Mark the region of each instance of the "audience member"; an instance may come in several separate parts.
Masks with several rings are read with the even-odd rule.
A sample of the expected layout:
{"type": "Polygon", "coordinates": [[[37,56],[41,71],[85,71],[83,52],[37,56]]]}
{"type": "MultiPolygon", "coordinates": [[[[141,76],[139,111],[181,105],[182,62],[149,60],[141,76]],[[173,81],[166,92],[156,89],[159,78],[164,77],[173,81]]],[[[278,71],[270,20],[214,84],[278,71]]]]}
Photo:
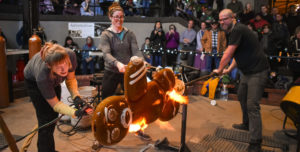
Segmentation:
{"type": "Polygon", "coordinates": [[[254,18],[255,15],[251,5],[250,3],[246,3],[243,13],[240,14],[240,22],[244,24],[245,24],[250,21],[250,20],[254,18]]]}
{"type": "Polygon", "coordinates": [[[206,69],[210,72],[213,70],[211,69],[217,69],[219,66],[220,61],[220,57],[218,55],[223,53],[226,48],[226,39],[225,32],[218,29],[218,23],[215,19],[211,24],[211,30],[205,31],[205,32],[202,39],[201,40],[203,47],[203,48],[205,52],[210,54],[208,58],[207,59],[206,69]],[[212,65],[214,60],[214,68],[212,65]]]}
{"type": "Polygon", "coordinates": [[[273,49],[272,45],[273,47],[272,42],[272,38],[271,34],[272,36],[271,26],[270,24],[266,24],[265,26],[264,24],[262,31],[260,40],[260,44],[262,47],[266,55],[271,55],[272,49],[273,49]]]}
{"type": "Polygon", "coordinates": [[[69,36],[68,35],[65,39],[64,47],[67,48],[71,49],[71,50],[75,51],[77,61],[77,65],[78,65],[76,68],[75,73],[77,74],[81,73],[80,67],[82,60],[82,56],[80,52],[81,51],[76,50],[78,49],[79,49],[79,48],[78,44],[74,42],[72,38],[69,36]]]}
{"type": "Polygon", "coordinates": [[[145,42],[143,43],[141,47],[141,51],[143,52],[143,55],[146,61],[152,65],[152,60],[151,59],[150,52],[147,50],[151,49],[150,39],[151,38],[147,37],[145,38],[145,42]]]}
{"type": "Polygon", "coordinates": [[[243,11],[243,6],[242,2],[241,2],[237,0],[231,0],[231,2],[227,4],[227,8],[232,10],[236,17],[238,17],[243,11]]]}
{"type": "Polygon", "coordinates": [[[272,16],[273,15],[269,14],[268,6],[264,5],[262,5],[261,8],[261,12],[260,13],[261,17],[265,20],[270,24],[272,25],[274,21],[272,16]]]}
{"type": "Polygon", "coordinates": [[[261,32],[262,27],[267,24],[269,24],[269,22],[268,22],[262,18],[260,13],[258,13],[256,14],[254,19],[250,20],[250,23],[252,23],[257,31],[260,32],[261,32]]]}
{"type": "Polygon", "coordinates": [[[153,49],[160,51],[152,56],[152,61],[154,66],[158,66],[158,65],[162,66],[162,64],[161,51],[163,51],[165,44],[166,39],[165,38],[165,33],[163,29],[162,24],[160,21],[156,21],[155,24],[153,31],[152,31],[150,36],[150,40],[152,44],[153,49]]]}
{"type": "Polygon", "coordinates": [[[274,22],[276,20],[276,16],[279,12],[279,9],[277,7],[273,7],[271,13],[271,15],[274,22]]]}
{"type": "Polygon", "coordinates": [[[63,15],[80,15],[80,8],[81,0],[65,0],[64,4],[63,15]]]}
{"type": "Polygon", "coordinates": [[[169,50],[167,51],[166,52],[166,64],[167,66],[171,66],[175,64],[173,63],[177,61],[176,60],[177,54],[175,54],[174,49],[177,49],[179,45],[179,41],[180,37],[178,31],[177,33],[176,26],[173,24],[172,23],[169,27],[169,31],[166,34],[166,50],[169,50]]]}
{"type": "MultiPolygon", "coordinates": [[[[255,34],[256,38],[259,38],[258,31],[257,33],[256,28],[253,23],[249,22],[247,23],[246,24],[248,28],[249,29],[255,34]]],[[[267,25],[269,24],[264,24],[267,25]]]]}
{"type": "MultiPolygon", "coordinates": [[[[294,35],[292,36],[291,37],[289,44],[289,51],[290,55],[294,56],[292,57],[296,57],[300,58],[300,26],[298,26],[295,31],[294,35]]],[[[296,60],[292,60],[289,65],[293,73],[293,76],[294,80],[295,80],[300,77],[300,60],[298,59],[296,60]]]]}
{"type": "Polygon", "coordinates": [[[184,9],[184,3],[183,5],[182,0],[176,0],[175,5],[176,9],[175,13],[177,17],[178,16],[182,17],[184,15],[182,13],[184,9]]]}
{"type": "Polygon", "coordinates": [[[90,9],[91,1],[92,0],[85,0],[81,3],[80,12],[81,16],[94,16],[94,12],[90,9]]]}
{"type": "Polygon", "coordinates": [[[64,12],[63,11],[64,0],[51,0],[52,2],[52,4],[54,8],[54,14],[59,15],[60,15],[64,12]]]}
{"type": "Polygon", "coordinates": [[[204,34],[207,29],[206,27],[207,27],[205,22],[201,22],[200,25],[200,29],[197,34],[196,40],[197,44],[195,57],[194,60],[194,67],[200,70],[201,70],[201,72],[207,71],[206,66],[206,60],[208,56],[202,53],[203,51],[203,47],[201,41],[202,37],[203,39],[204,34]]]}
{"type": "MultiPolygon", "coordinates": [[[[217,11],[220,12],[224,7],[224,1],[222,0],[216,0],[217,7],[217,11]]],[[[207,4],[209,8],[213,8],[213,5],[215,0],[207,0],[207,4]]]]}
{"type": "Polygon", "coordinates": [[[93,38],[89,36],[86,39],[86,44],[83,46],[82,51],[82,63],[83,69],[82,74],[87,74],[87,69],[89,66],[90,72],[91,74],[95,73],[95,67],[94,69],[95,63],[94,64],[95,57],[93,57],[89,55],[90,51],[95,50],[97,49],[95,45],[94,44],[93,38]]]}
{"type": "Polygon", "coordinates": [[[124,8],[125,15],[128,16],[133,16],[134,14],[134,5],[133,0],[126,0],[124,8]]]}
{"type": "Polygon", "coordinates": [[[77,42],[76,44],[70,36],[67,36],[65,39],[64,47],[74,50],[75,50],[79,48],[77,44],[77,42]]]}
{"type": "Polygon", "coordinates": [[[145,16],[149,16],[150,2],[150,0],[142,0],[143,14],[145,16]]]}
{"type": "Polygon", "coordinates": [[[100,3],[101,3],[105,0],[91,0],[90,7],[92,11],[93,11],[95,16],[101,15],[102,16],[103,15],[103,11],[101,7],[100,8],[100,3]]]}
{"type": "MultiPolygon", "coordinates": [[[[188,23],[188,27],[180,36],[180,47],[178,48],[189,51],[194,51],[196,48],[196,31],[194,29],[194,22],[193,20],[189,20],[188,23]]],[[[187,65],[192,66],[193,66],[194,54],[192,54],[188,53],[187,58],[187,65]]],[[[182,54],[181,57],[182,61],[183,60],[186,58],[184,54],[182,54]]]]}
{"type": "MultiPolygon", "coordinates": [[[[276,17],[276,19],[272,26],[272,37],[274,41],[275,51],[278,52],[283,51],[288,47],[288,43],[290,36],[287,25],[283,20],[283,16],[281,14],[277,14],[276,17]]],[[[277,53],[276,53],[277,55],[279,54],[277,53]]]]}
{"type": "Polygon", "coordinates": [[[54,14],[54,8],[51,0],[41,0],[40,3],[40,5],[39,10],[41,14],[54,14]]]}
{"type": "Polygon", "coordinates": [[[292,5],[290,8],[288,13],[286,17],[286,21],[289,31],[289,33],[294,33],[294,32],[296,28],[296,27],[300,25],[300,15],[298,12],[297,14],[296,7],[295,5],[292,5]]]}

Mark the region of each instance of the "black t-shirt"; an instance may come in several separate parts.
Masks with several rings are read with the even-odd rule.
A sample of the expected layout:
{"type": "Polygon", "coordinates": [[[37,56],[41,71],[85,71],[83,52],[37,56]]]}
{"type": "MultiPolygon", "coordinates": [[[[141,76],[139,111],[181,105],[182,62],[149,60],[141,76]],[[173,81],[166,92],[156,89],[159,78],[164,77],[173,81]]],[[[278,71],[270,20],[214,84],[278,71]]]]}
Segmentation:
{"type": "MultiPolygon", "coordinates": [[[[56,94],[54,88],[62,83],[66,78],[67,77],[61,77],[57,75],[53,78],[50,77],[50,70],[44,61],[43,61],[39,52],[34,55],[29,61],[26,66],[24,70],[24,75],[27,80],[34,81],[36,82],[39,89],[41,93],[45,99],[50,99],[56,96],[56,94]]],[[[75,71],[77,65],[75,53],[71,50],[70,49],[66,49],[70,59],[72,66],[72,68],[68,71],[71,72],[75,71]]]]}
{"type": "Polygon", "coordinates": [[[260,72],[269,68],[269,66],[267,58],[263,51],[262,47],[259,43],[258,39],[252,31],[248,29],[248,27],[242,24],[238,23],[236,23],[232,31],[228,34],[228,45],[236,45],[238,46],[233,56],[236,61],[238,67],[243,73],[244,74],[253,74],[259,72],[260,72]]]}

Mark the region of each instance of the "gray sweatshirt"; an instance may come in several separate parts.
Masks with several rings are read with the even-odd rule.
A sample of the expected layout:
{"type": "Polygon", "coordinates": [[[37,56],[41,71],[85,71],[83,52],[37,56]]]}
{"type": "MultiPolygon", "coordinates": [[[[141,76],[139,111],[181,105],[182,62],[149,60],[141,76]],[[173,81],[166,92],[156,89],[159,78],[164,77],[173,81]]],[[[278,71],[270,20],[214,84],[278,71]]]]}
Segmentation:
{"type": "Polygon", "coordinates": [[[131,31],[124,27],[123,29],[124,33],[123,39],[122,40],[118,37],[116,33],[113,32],[111,27],[102,32],[100,39],[100,43],[98,47],[101,51],[102,50],[105,62],[105,70],[111,71],[114,72],[119,73],[119,72],[116,66],[117,61],[122,63],[126,65],[129,63],[131,57],[134,56],[143,57],[142,53],[138,48],[137,42],[135,34],[131,31]]]}

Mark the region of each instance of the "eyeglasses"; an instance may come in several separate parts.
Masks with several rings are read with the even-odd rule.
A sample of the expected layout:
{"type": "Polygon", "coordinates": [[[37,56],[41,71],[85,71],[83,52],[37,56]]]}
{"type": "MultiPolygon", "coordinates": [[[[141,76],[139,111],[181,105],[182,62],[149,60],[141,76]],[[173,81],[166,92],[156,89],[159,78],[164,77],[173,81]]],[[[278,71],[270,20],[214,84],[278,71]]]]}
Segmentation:
{"type": "Polygon", "coordinates": [[[112,18],[117,19],[124,19],[124,16],[112,16],[112,18]]]}
{"type": "Polygon", "coordinates": [[[231,17],[225,17],[227,18],[219,19],[219,22],[223,22],[231,17]]]}

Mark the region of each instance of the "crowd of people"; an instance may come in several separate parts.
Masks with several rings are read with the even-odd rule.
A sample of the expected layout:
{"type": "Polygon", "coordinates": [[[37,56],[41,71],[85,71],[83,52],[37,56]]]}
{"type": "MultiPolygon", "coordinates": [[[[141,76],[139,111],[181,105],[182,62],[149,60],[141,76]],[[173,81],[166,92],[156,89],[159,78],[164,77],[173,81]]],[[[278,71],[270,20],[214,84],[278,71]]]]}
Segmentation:
{"type": "MultiPolygon", "coordinates": [[[[227,45],[227,38],[225,33],[219,26],[218,10],[213,10],[205,4],[202,8],[202,13],[191,13],[197,17],[189,20],[187,29],[181,33],[177,33],[175,25],[170,25],[169,30],[165,32],[162,27],[162,23],[158,20],[149,38],[147,38],[141,49],[147,51],[144,51],[151,64],[155,66],[171,66],[181,61],[187,60],[187,64],[195,67],[203,71],[211,72],[213,69],[218,68],[221,57],[227,45]],[[199,31],[195,31],[194,25],[196,25],[198,20],[200,29],[199,31]],[[178,55],[175,53],[169,50],[177,50],[178,55]]],[[[290,6],[288,13],[284,14],[280,13],[277,8],[268,9],[270,8],[263,4],[259,12],[254,12],[250,3],[246,3],[245,6],[238,0],[232,0],[226,7],[234,12],[235,22],[245,24],[254,33],[262,46],[265,54],[269,59],[272,71],[278,72],[278,67],[297,62],[290,67],[296,67],[298,61],[284,59],[279,61],[277,57],[285,56],[294,57],[299,56],[299,42],[300,18],[299,9],[294,5],[290,6]]],[[[300,76],[298,68],[292,68],[295,78],[300,76]]]]}

